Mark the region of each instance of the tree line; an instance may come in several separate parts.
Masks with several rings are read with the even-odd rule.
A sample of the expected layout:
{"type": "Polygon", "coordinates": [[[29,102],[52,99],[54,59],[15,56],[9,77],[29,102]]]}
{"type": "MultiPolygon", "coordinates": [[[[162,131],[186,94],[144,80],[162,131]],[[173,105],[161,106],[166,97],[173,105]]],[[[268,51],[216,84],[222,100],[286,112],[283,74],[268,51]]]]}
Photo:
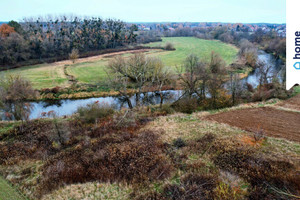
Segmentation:
{"type": "Polygon", "coordinates": [[[56,18],[48,17],[49,18],[26,19],[20,23],[11,20],[8,24],[2,24],[0,28],[0,66],[11,66],[18,63],[32,60],[47,61],[47,59],[57,60],[67,58],[74,48],[76,49],[81,53],[119,47],[136,42],[136,36],[135,31],[137,31],[136,25],[131,25],[127,24],[122,21],[113,19],[108,19],[104,20],[100,18],[86,18],[61,16],[56,18]]]}

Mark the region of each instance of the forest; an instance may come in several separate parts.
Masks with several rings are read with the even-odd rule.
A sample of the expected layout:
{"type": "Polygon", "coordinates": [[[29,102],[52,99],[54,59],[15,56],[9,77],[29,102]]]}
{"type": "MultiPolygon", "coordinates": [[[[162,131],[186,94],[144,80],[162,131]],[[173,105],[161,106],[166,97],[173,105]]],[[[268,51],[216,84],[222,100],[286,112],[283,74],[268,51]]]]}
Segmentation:
{"type": "Polygon", "coordinates": [[[119,20],[110,19],[104,20],[100,18],[91,18],[83,19],[76,17],[72,18],[64,16],[59,18],[47,19],[38,18],[36,19],[26,19],[21,24],[15,21],[11,21],[7,24],[2,24],[0,28],[0,63],[1,67],[19,65],[23,62],[28,61],[26,64],[56,61],[69,58],[69,54],[75,49],[81,53],[119,47],[133,43],[136,41],[136,34],[134,33],[137,29],[135,25],[128,26],[127,24],[119,20]]]}

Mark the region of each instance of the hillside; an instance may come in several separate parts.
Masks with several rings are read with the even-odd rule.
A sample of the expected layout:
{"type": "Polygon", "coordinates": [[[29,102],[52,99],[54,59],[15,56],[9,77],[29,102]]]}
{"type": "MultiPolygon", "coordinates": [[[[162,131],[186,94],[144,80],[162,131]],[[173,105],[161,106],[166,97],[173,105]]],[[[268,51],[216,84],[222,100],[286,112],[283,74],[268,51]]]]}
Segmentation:
{"type": "Polygon", "coordinates": [[[205,199],[220,199],[224,196],[230,196],[234,199],[258,199],[262,198],[281,199],[297,199],[299,195],[299,159],[300,153],[299,136],[298,127],[290,127],[289,118],[282,118],[275,120],[268,119],[280,115],[293,115],[294,120],[300,119],[300,113],[296,110],[284,110],[281,106],[285,101],[272,100],[268,102],[251,103],[217,111],[197,112],[190,114],[183,114],[177,113],[165,116],[157,110],[149,113],[142,111],[116,113],[113,118],[104,118],[96,125],[80,121],[76,118],[60,119],[59,124],[62,133],[68,133],[63,145],[58,144],[55,129],[51,128],[58,122],[42,119],[33,121],[24,125],[22,135],[17,124],[3,125],[0,147],[4,151],[0,161],[0,171],[5,177],[9,177],[24,193],[33,199],[40,199],[42,193],[43,199],[82,199],[92,197],[96,199],[171,199],[172,195],[185,198],[195,191],[205,199]],[[230,120],[237,112],[250,114],[251,110],[269,110],[269,112],[260,111],[266,122],[261,127],[254,120],[246,126],[231,124],[243,120],[243,116],[230,120]],[[287,131],[273,134],[274,128],[287,131]],[[117,121],[126,119],[121,126],[117,121]]]}

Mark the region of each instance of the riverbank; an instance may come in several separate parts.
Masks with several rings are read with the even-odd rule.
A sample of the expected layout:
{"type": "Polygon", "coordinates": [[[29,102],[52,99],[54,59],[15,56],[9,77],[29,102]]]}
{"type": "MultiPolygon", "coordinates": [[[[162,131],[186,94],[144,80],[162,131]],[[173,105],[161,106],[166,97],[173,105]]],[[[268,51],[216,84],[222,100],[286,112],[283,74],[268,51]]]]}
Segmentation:
{"type": "MultiPolygon", "coordinates": [[[[82,99],[100,97],[115,97],[120,96],[120,93],[109,88],[108,84],[96,85],[91,85],[78,83],[74,76],[67,74],[70,79],[69,81],[74,83],[73,88],[67,87],[59,87],[49,88],[38,90],[39,94],[36,98],[27,100],[33,101],[54,100],[77,99],[82,99]]],[[[236,70],[234,73],[238,74],[240,80],[247,78],[250,74],[254,72],[253,68],[244,66],[246,67],[240,70],[236,70]]],[[[161,91],[172,90],[184,90],[181,83],[178,79],[175,84],[164,86],[161,91]]],[[[156,88],[144,88],[144,92],[156,92],[156,88]]],[[[128,95],[132,95],[138,92],[134,89],[128,89],[128,95]]],[[[230,77],[229,76],[225,78],[225,81],[229,81],[230,77]]],[[[67,71],[66,69],[65,67],[65,71],[67,71]]]]}
{"type": "MultiPolygon", "coordinates": [[[[117,97],[121,95],[118,91],[106,89],[109,91],[88,91],[94,89],[92,88],[88,88],[82,89],[86,91],[73,91],[68,88],[56,88],[58,87],[47,90],[40,91],[40,95],[37,97],[32,99],[28,99],[28,101],[33,101],[54,100],[67,100],[67,99],[71,100],[80,99],[94,98],[109,97],[117,97]]],[[[164,86],[161,91],[174,90],[180,90],[184,89],[180,86],[175,86],[169,85],[171,86],[164,86]]],[[[143,88],[145,89],[141,93],[148,92],[155,92],[158,90],[155,88],[143,88]]],[[[137,93],[137,89],[128,89],[127,91],[128,95],[133,95],[137,93]]],[[[96,89],[98,88],[93,88],[96,89]]]]}

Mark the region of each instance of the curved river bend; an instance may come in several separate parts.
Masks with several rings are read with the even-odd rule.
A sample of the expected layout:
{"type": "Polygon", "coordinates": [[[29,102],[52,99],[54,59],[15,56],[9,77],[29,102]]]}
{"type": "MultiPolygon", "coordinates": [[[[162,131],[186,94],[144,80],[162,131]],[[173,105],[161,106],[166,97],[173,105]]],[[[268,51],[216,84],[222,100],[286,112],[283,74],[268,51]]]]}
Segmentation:
{"type": "MultiPolygon", "coordinates": [[[[111,105],[115,105],[118,110],[123,107],[127,107],[127,103],[123,99],[119,97],[101,97],[97,98],[80,99],[72,100],[45,101],[34,102],[32,103],[33,109],[30,115],[30,119],[40,118],[42,112],[54,111],[60,116],[71,115],[76,111],[78,107],[93,103],[97,101],[101,104],[104,103],[111,105]]],[[[281,70],[282,64],[281,60],[276,60],[273,55],[267,53],[263,51],[259,51],[258,60],[267,63],[268,65],[272,65],[273,72],[278,72],[281,70]]],[[[160,100],[160,96],[153,93],[146,93],[141,96],[141,100],[145,102],[146,105],[153,104],[159,104],[160,100]]],[[[165,98],[164,103],[171,103],[175,101],[182,95],[182,91],[171,90],[163,92],[166,97],[165,98]]],[[[258,85],[259,81],[258,69],[251,73],[251,74],[242,81],[249,83],[255,87],[258,85]]],[[[135,103],[136,105],[135,97],[136,96],[132,96],[131,99],[134,107],[135,103]]]]}

